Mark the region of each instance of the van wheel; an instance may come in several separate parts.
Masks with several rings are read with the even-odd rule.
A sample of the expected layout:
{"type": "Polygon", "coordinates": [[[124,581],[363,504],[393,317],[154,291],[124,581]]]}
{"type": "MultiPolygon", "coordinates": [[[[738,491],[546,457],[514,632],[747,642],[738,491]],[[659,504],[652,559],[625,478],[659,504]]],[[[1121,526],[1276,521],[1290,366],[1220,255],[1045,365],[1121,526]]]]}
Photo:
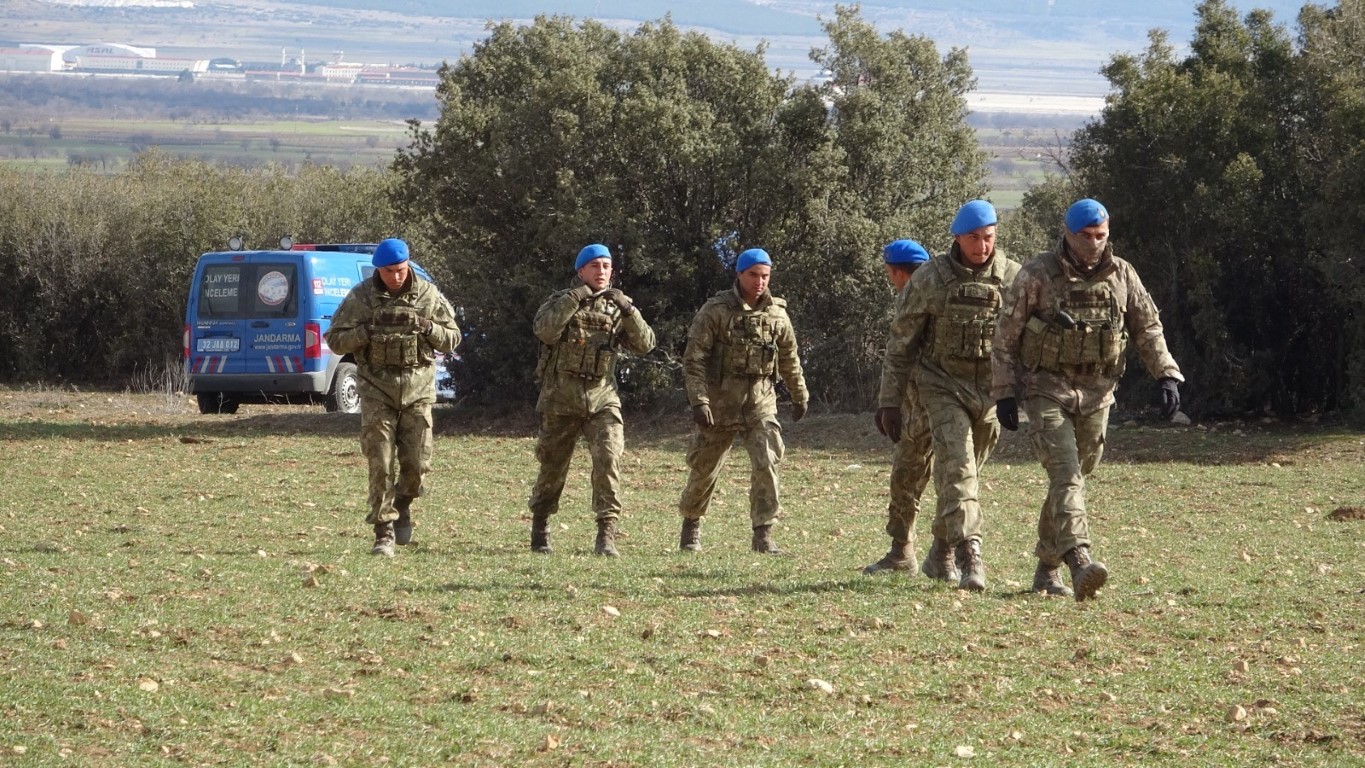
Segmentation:
{"type": "Polygon", "coordinates": [[[198,406],[200,414],[235,414],[238,410],[239,403],[220,392],[197,393],[198,406]]]}
{"type": "Polygon", "coordinates": [[[336,370],[331,391],[324,400],[324,406],[327,412],[339,412],[353,414],[361,412],[360,397],[358,391],[357,367],[354,363],[344,362],[339,364],[336,370]]]}

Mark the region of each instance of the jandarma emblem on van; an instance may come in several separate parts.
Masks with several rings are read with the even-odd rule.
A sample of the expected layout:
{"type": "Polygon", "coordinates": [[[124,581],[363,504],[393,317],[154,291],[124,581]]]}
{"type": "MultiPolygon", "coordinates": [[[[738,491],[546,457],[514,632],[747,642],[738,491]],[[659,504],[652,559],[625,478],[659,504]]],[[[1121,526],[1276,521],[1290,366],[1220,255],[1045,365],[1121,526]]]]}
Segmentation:
{"type": "Polygon", "coordinates": [[[298,333],[292,334],[284,334],[273,333],[269,334],[258,334],[255,338],[256,344],[267,343],[301,343],[301,337],[298,333]]]}

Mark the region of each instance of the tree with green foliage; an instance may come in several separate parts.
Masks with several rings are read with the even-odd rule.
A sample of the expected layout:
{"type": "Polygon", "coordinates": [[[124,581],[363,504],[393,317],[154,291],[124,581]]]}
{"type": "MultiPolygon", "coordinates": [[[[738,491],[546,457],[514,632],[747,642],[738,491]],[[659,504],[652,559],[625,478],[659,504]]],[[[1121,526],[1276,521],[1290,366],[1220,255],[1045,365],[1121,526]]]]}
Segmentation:
{"type": "Polygon", "coordinates": [[[497,24],[471,55],[444,70],[438,91],[442,112],[433,128],[412,125],[412,144],[397,160],[396,205],[427,241],[423,246],[446,256],[447,290],[477,330],[466,351],[465,382],[494,400],[529,401],[535,342],[529,331],[532,315],[545,294],[568,283],[573,253],[594,240],[612,248],[620,280],[659,334],[661,351],[652,363],[630,366],[626,384],[641,401],[676,387],[669,361],[681,350],[692,314],[712,293],[731,284],[728,268],[738,250],[759,245],[774,255],[776,292],[789,299],[816,397],[861,408],[871,400],[889,296],[878,266],[881,244],[893,238],[943,232],[957,205],[980,192],[985,163],[965,122],[964,93],[974,81],[961,51],[940,58],[929,40],[897,33],[882,39],[853,9],[841,8],[826,26],[831,45],[813,55],[836,74],[825,90],[803,87],[766,69],[762,50],[746,51],[677,29],[668,19],[624,35],[592,21],[542,16],[529,25],[497,24]]]}
{"type": "Polygon", "coordinates": [[[0,270],[7,278],[0,282],[0,379],[8,381],[70,381],[99,384],[125,382],[150,367],[163,367],[179,358],[187,290],[196,257],[204,251],[225,249],[229,236],[243,233],[253,247],[271,247],[286,233],[300,241],[333,242],[378,239],[394,233],[397,225],[388,204],[388,175],[372,169],[340,170],[310,165],[291,175],[278,168],[245,170],[180,159],[154,151],[141,154],[124,172],[106,176],[77,166],[61,174],[29,174],[0,168],[0,270]]]}
{"type": "MultiPolygon", "coordinates": [[[[1172,348],[1190,380],[1190,404],[1195,411],[1300,413],[1340,408],[1362,402],[1359,370],[1354,386],[1348,382],[1348,352],[1360,345],[1361,270],[1353,237],[1341,238],[1364,201],[1359,178],[1362,139],[1361,56],[1359,44],[1361,0],[1347,0],[1331,12],[1308,7],[1300,17],[1303,34],[1299,47],[1267,11],[1254,11],[1241,20],[1224,0],[1206,0],[1197,9],[1198,23],[1188,56],[1179,59],[1163,33],[1154,31],[1144,54],[1115,56],[1103,71],[1113,88],[1101,117],[1075,135],[1069,189],[1102,200],[1111,210],[1116,247],[1136,265],[1161,307],[1172,348]]],[[[1025,215],[1035,221],[1060,221],[1062,201],[1053,191],[1025,201],[1025,215]]]]}

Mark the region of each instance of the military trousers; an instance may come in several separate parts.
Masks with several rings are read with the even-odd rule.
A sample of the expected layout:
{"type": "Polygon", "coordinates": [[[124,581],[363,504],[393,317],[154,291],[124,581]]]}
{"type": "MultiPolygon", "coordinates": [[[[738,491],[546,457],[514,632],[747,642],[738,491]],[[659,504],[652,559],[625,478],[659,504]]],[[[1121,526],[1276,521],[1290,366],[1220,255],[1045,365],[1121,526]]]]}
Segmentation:
{"type": "Polygon", "coordinates": [[[1044,564],[1055,567],[1061,563],[1063,555],[1075,546],[1091,544],[1084,498],[1085,479],[1098,465],[1102,457],[1110,408],[1106,406],[1090,414],[1079,414],[1066,410],[1056,401],[1040,395],[1025,399],[1025,409],[1029,419],[1028,436],[1036,456],[1047,472],[1049,487],[1039,515],[1036,555],[1044,564]]]}
{"type": "Polygon", "coordinates": [[[979,499],[979,473],[999,439],[1000,427],[996,417],[994,401],[979,392],[922,383],[919,391],[931,428],[934,457],[933,476],[937,494],[937,505],[934,529],[954,548],[968,539],[982,540],[983,519],[979,499]]]}
{"type": "Polygon", "coordinates": [[[372,525],[396,520],[399,516],[393,505],[396,495],[419,497],[425,493],[425,478],[430,473],[433,449],[432,418],[432,404],[423,402],[397,408],[383,398],[361,396],[361,446],[369,468],[368,511],[366,522],[372,525]]]}
{"type": "Polygon", "coordinates": [[[574,451],[580,436],[586,439],[591,461],[592,508],[598,521],[617,520],[623,507],[619,499],[621,458],[624,452],[624,436],[623,421],[618,407],[609,406],[593,414],[543,414],[536,450],[539,472],[527,504],[534,516],[549,516],[557,513],[574,451]]]}
{"type": "MultiPolygon", "coordinates": [[[[918,402],[902,405],[902,437],[895,445],[890,476],[890,492],[886,533],[895,541],[913,542],[914,526],[920,510],[922,496],[932,476],[933,452],[932,434],[927,414],[918,402]]],[[[942,523],[935,517],[932,528],[934,537],[943,537],[942,523]]]]}
{"type": "Polygon", "coordinates": [[[741,438],[750,458],[749,516],[752,527],[771,525],[781,514],[777,466],[783,457],[785,449],[776,415],[757,417],[756,422],[702,428],[694,433],[686,457],[689,475],[679,503],[680,514],[685,518],[699,519],[707,513],[722,469],[736,437],[741,438]]]}

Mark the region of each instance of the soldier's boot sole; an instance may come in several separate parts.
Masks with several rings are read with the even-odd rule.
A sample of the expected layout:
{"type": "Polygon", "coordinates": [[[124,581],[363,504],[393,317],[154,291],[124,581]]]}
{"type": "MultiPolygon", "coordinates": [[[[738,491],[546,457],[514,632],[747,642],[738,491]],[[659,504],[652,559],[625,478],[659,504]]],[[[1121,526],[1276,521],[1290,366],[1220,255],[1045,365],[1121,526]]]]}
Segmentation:
{"type": "Polygon", "coordinates": [[[413,532],[413,523],[411,518],[400,518],[393,523],[394,538],[397,545],[404,546],[411,544],[413,532]]]}
{"type": "Polygon", "coordinates": [[[1089,599],[1093,599],[1098,591],[1107,582],[1108,574],[1106,566],[1099,562],[1092,562],[1073,573],[1074,599],[1079,602],[1089,599]]]}

